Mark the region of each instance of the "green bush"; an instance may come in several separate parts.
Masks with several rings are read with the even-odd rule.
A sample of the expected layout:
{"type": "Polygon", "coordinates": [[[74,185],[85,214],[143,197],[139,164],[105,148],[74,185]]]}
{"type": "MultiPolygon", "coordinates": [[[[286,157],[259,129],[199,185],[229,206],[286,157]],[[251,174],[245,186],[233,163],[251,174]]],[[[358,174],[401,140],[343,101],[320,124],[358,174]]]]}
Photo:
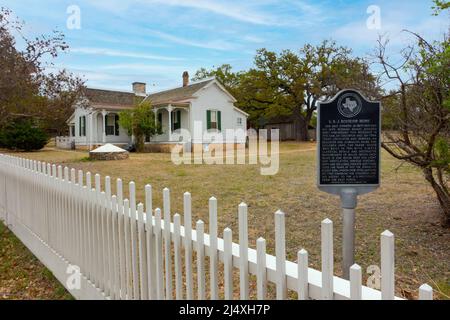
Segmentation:
{"type": "Polygon", "coordinates": [[[0,146],[8,149],[15,150],[30,151],[39,150],[43,148],[48,142],[49,138],[45,131],[38,127],[34,126],[32,121],[28,120],[17,120],[12,123],[4,127],[0,132],[0,146]]]}

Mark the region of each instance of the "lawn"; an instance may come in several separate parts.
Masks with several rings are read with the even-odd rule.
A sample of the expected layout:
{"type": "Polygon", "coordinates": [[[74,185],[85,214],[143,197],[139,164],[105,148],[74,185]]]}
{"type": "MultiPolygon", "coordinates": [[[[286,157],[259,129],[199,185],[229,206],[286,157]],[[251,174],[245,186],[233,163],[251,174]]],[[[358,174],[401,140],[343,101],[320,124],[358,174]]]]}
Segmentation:
{"type": "Polygon", "coordinates": [[[72,297],[45,266],[41,264],[10,230],[0,221],[0,300],[7,299],[43,299],[47,300],[72,299],[72,297]]]}
{"type": "MultiPolygon", "coordinates": [[[[53,162],[115,178],[121,177],[126,184],[132,180],[137,184],[139,202],[143,200],[143,186],[148,183],[153,186],[154,207],[162,205],[162,189],[167,186],[171,191],[172,213],[182,212],[183,193],[188,190],[192,195],[193,218],[208,221],[208,198],[213,195],[218,199],[219,221],[219,235],[225,227],[232,227],[237,241],[237,205],[244,200],[249,206],[249,243],[253,248],[259,236],[266,238],[269,253],[274,253],[274,212],[279,209],[286,213],[286,248],[289,260],[294,261],[299,248],[308,249],[312,267],[320,269],[320,221],[327,217],[334,221],[335,239],[335,272],[340,275],[341,247],[341,224],[338,198],[318,191],[316,187],[316,158],[315,145],[311,143],[295,143],[287,142],[280,145],[280,168],[278,174],[271,176],[261,176],[259,165],[173,165],[169,154],[131,154],[128,160],[110,162],[86,160],[87,152],[46,149],[40,152],[15,154],[24,157],[53,162]]],[[[396,294],[408,298],[416,298],[419,285],[426,282],[440,292],[439,298],[447,298],[450,293],[450,230],[441,227],[439,207],[432,190],[424,180],[420,172],[411,166],[402,164],[383,152],[382,161],[382,185],[376,192],[360,197],[357,212],[356,235],[356,259],[365,271],[369,265],[380,265],[379,252],[379,234],[387,228],[396,236],[396,294]]],[[[365,280],[370,275],[364,272],[365,280]]]]}

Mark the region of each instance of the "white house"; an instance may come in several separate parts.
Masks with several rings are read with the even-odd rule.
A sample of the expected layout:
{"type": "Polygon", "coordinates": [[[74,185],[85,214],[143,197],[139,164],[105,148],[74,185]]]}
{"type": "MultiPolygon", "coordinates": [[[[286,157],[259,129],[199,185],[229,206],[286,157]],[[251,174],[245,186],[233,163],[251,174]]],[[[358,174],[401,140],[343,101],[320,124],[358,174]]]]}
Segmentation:
{"type": "Polygon", "coordinates": [[[130,143],[132,139],[119,124],[119,112],[123,110],[133,108],[136,102],[150,101],[156,115],[155,120],[161,124],[162,134],[154,136],[146,140],[146,150],[151,151],[169,151],[179,140],[177,129],[185,129],[189,131],[191,136],[187,142],[190,146],[198,144],[208,144],[212,142],[210,139],[194,134],[194,124],[197,125],[196,131],[200,131],[198,126],[201,122],[201,132],[212,132],[226,143],[245,144],[246,136],[247,122],[248,114],[234,106],[235,98],[214,78],[189,84],[189,73],[183,72],[183,86],[150,94],[146,94],[146,83],[133,82],[133,92],[125,92],[87,88],[85,96],[87,106],[75,106],[75,111],[67,121],[69,128],[70,136],[65,138],[57,137],[57,146],[64,148],[74,144],[77,149],[89,149],[107,143],[123,146],[130,143]],[[241,133],[236,136],[226,135],[226,129],[234,129],[241,133]]]}

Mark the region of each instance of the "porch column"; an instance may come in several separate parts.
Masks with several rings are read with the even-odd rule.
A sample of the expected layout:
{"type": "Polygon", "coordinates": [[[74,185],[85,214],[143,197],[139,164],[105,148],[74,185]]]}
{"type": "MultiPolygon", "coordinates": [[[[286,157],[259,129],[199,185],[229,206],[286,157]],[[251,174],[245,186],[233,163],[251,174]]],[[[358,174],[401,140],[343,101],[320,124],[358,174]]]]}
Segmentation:
{"type": "Polygon", "coordinates": [[[169,104],[167,108],[169,121],[169,131],[168,129],[169,135],[169,141],[172,141],[172,118],[171,120],[172,116],[171,117],[172,113],[172,109],[173,111],[172,105],[169,104]]]}
{"type": "Polygon", "coordinates": [[[93,149],[92,148],[94,136],[94,118],[95,112],[93,111],[91,111],[88,116],[89,123],[89,127],[87,124],[87,131],[86,138],[88,141],[89,146],[89,150],[93,149]]]}
{"type": "Polygon", "coordinates": [[[102,129],[102,141],[104,145],[106,142],[106,120],[107,112],[104,110],[102,110],[102,116],[103,120],[102,129]]]}

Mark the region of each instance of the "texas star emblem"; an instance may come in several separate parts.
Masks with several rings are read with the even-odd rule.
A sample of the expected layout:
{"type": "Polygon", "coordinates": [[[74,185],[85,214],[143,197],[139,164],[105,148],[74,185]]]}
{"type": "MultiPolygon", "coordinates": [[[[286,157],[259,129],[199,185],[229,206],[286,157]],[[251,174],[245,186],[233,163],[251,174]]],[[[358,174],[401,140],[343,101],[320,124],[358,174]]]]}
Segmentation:
{"type": "Polygon", "coordinates": [[[340,98],[337,105],[338,106],[338,110],[341,115],[347,118],[350,118],[356,116],[361,111],[362,105],[360,98],[355,94],[353,93],[347,93],[340,97],[340,98]]]}

